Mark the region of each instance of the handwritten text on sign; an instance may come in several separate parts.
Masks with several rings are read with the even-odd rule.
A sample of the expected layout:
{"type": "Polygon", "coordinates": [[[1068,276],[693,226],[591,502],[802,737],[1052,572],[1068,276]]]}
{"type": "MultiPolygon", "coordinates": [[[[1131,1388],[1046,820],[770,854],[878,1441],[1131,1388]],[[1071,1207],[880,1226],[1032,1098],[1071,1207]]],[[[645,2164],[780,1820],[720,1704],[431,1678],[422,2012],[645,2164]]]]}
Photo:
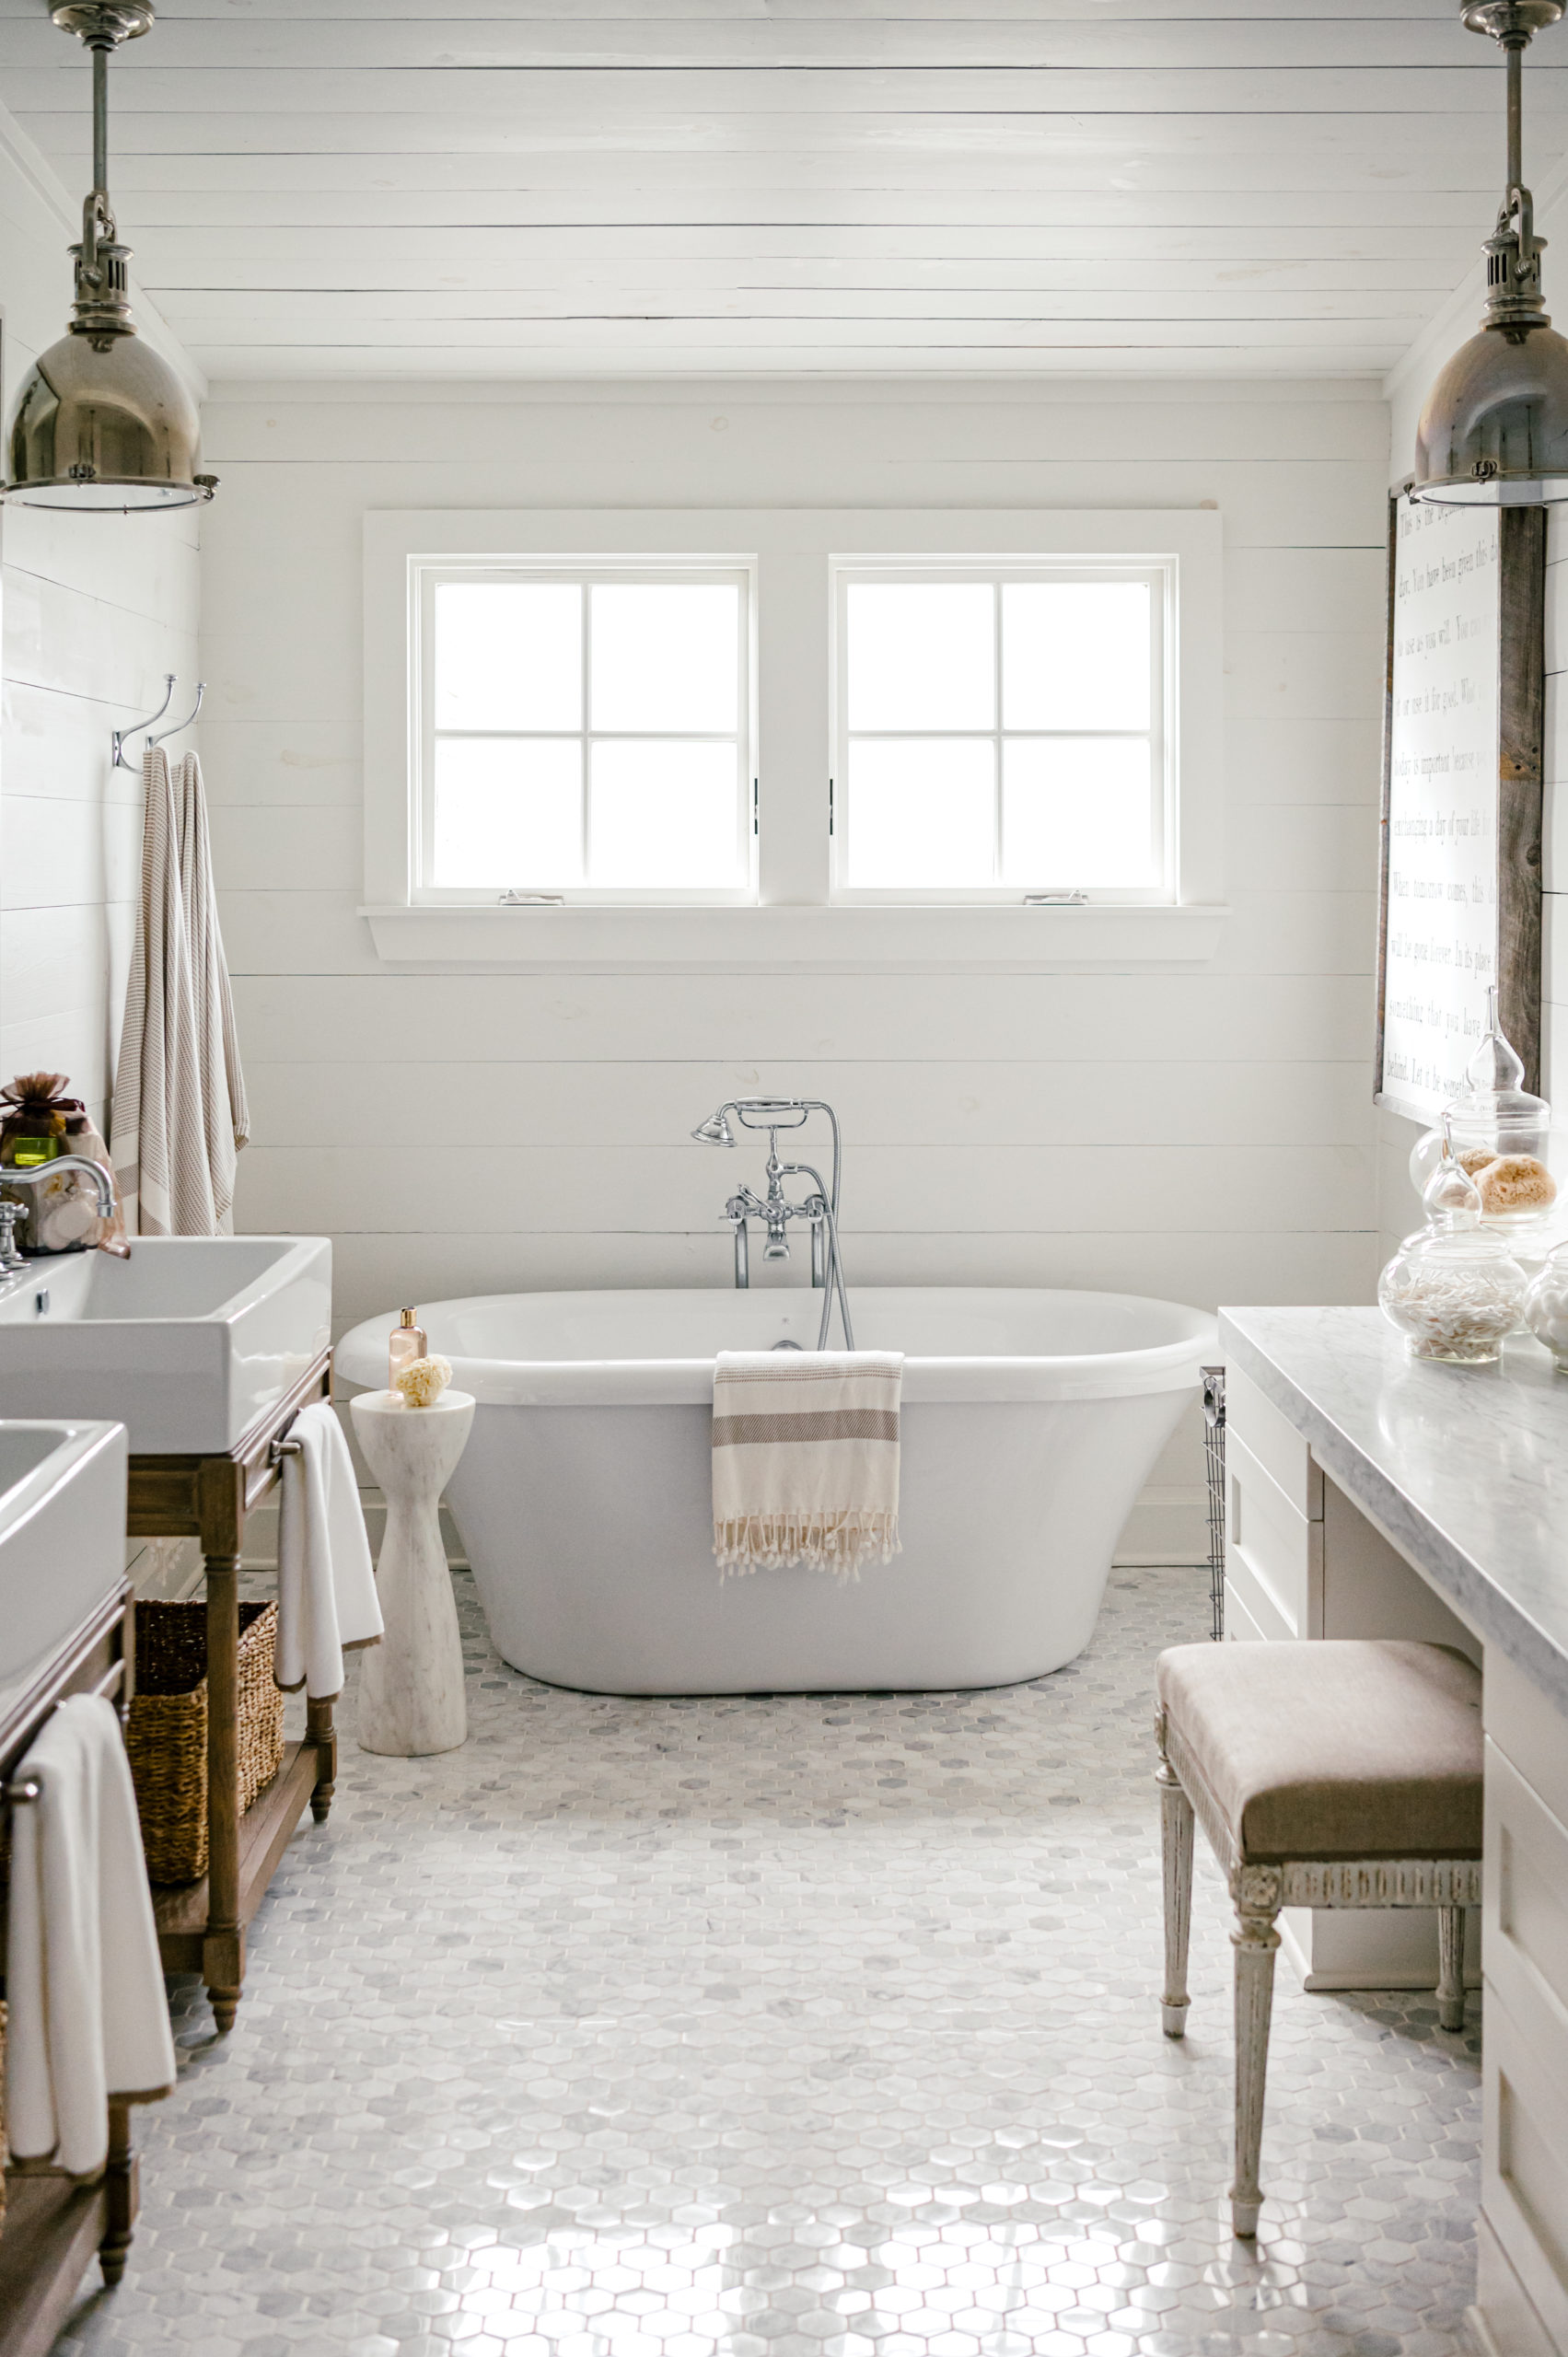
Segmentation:
{"type": "Polygon", "coordinates": [[[1485,1024],[1485,990],[1496,979],[1499,709],[1499,534],[1496,510],[1400,503],[1397,512],[1389,772],[1389,839],[1383,1096],[1401,1109],[1429,1119],[1455,1094],[1485,1024]]]}

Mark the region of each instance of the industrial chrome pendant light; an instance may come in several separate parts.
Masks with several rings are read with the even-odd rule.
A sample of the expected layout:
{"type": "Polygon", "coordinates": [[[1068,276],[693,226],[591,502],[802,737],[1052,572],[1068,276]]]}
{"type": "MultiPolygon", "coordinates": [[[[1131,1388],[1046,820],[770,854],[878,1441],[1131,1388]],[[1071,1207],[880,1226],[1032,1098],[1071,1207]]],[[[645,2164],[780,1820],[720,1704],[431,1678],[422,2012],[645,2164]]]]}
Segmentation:
{"type": "Polygon", "coordinates": [[[1430,391],[1418,429],[1411,498],[1447,505],[1502,506],[1568,501],[1568,341],[1553,331],[1544,308],[1540,268],[1543,242],[1534,236],[1532,197],[1523,182],[1521,154],[1522,55],[1534,33],[1561,21],[1565,0],[1471,0],[1461,10],[1465,26],[1497,41],[1504,52],[1507,79],[1507,184],[1495,231],[1485,242],[1487,294],[1482,328],[1448,361],[1430,391]]]}
{"type": "Polygon", "coordinates": [[[177,508],[211,499],[215,478],[199,473],[199,423],[195,404],[172,367],[140,339],[127,300],[129,249],[120,243],[107,186],[107,83],[109,56],[121,41],[144,35],[154,24],[150,0],[62,0],[50,10],[56,26],[78,37],[92,54],[94,183],[84,203],[82,242],[71,249],[75,263],[75,315],[64,338],[45,351],[27,376],[9,430],[3,495],[8,502],[80,512],[177,508]]]}

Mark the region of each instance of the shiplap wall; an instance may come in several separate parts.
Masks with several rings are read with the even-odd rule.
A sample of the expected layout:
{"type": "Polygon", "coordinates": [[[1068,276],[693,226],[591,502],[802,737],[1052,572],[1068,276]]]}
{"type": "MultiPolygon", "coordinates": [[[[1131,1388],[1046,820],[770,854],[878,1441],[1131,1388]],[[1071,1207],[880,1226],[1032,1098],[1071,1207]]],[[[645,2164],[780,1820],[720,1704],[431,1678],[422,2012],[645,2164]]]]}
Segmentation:
{"type": "MultiPolygon", "coordinates": [[[[4,702],[0,724],[0,1077],[43,1066],[69,1073],[76,1090],[104,1120],[139,867],[141,780],[110,765],[110,728],[157,705],[168,670],[194,680],[197,647],[198,528],[192,512],[140,517],[71,517],[8,505],[3,510],[4,702]]],[[[26,154],[0,122],[0,303],[4,308],[4,401],[7,415],[22,376],[41,348],[63,332],[70,301],[69,231],[26,154]]]]}
{"type": "Polygon", "coordinates": [[[729,1282],[722,1200],[747,1164],[688,1144],[692,1123],[737,1090],[810,1091],[836,1103],[846,1131],[845,1251],[855,1280],[1108,1285],[1211,1303],[1365,1300],[1376,1263],[1369,1084],[1388,411],[1364,384],[783,389],[733,384],[651,389],[218,388],[204,414],[205,450],[223,488],[203,523],[203,753],[254,1125],[239,1170],[238,1224],[332,1234],[339,1325],[391,1305],[487,1289],[729,1282]],[[435,975],[383,971],[355,908],[361,897],[361,520],[367,507],[680,505],[1219,506],[1226,537],[1228,894],[1237,911],[1213,968],[987,978],[920,974],[435,975]]]}

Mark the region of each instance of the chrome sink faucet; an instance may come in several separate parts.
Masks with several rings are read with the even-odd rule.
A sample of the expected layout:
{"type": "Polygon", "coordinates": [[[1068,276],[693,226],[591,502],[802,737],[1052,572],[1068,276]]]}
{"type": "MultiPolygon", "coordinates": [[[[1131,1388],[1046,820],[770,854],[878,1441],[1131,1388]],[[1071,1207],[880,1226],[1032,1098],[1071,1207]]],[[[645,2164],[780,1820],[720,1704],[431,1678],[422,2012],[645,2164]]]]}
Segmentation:
{"type": "MultiPolygon", "coordinates": [[[[89,1175],[95,1185],[99,1218],[107,1222],[113,1218],[116,1204],[111,1173],[99,1161],[75,1154],[31,1165],[0,1167],[0,1190],[37,1187],[58,1175],[74,1169],[89,1175]]],[[[0,1202],[0,1271],[13,1271],[27,1265],[14,1237],[17,1222],[27,1215],[29,1206],[14,1200],[9,1204],[0,1202]]]]}
{"type": "Polygon", "coordinates": [[[697,1142],[732,1148],[738,1143],[728,1118],[732,1113],[743,1129],[769,1132],[769,1149],[765,1170],[767,1191],[761,1198],[743,1184],[726,1202],[724,1213],[734,1228],[735,1286],[745,1289],[749,1283],[749,1221],[758,1218],[765,1229],[764,1259],[781,1260],[789,1258],[788,1223],[803,1217],[811,1223],[811,1283],[825,1293],[818,1349],[826,1349],[835,1294],[839,1303],[846,1349],[854,1350],[853,1329],[839,1248],[838,1223],[842,1152],[840,1127],[833,1109],[822,1100],[749,1098],[727,1101],[691,1133],[697,1142]],[[779,1131],[799,1130],[815,1110],[826,1114],[832,1130],[832,1176],[830,1187],[814,1167],[800,1161],[780,1161],[777,1144],[779,1131]],[[785,1197],[782,1180],[795,1175],[811,1179],[814,1191],[798,1202],[785,1197]]]}

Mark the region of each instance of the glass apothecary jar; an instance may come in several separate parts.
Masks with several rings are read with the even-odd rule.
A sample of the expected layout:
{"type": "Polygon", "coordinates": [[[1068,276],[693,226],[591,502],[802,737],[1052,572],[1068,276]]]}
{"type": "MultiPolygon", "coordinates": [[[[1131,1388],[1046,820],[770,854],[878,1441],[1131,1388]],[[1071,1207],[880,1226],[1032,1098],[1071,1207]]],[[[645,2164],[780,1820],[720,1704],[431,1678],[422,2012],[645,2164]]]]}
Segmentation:
{"type": "Polygon", "coordinates": [[[1385,1317],[1403,1335],[1411,1358],[1459,1364],[1483,1364],[1498,1358],[1505,1337],[1521,1328],[1528,1281],[1502,1237],[1482,1225],[1481,1199],[1475,1182],[1455,1159],[1441,1163],[1423,1192],[1429,1216],[1425,1226],[1406,1238],[1380,1275],[1377,1300],[1385,1317]]]}
{"type": "Polygon", "coordinates": [[[1421,1138],[1410,1157],[1411,1180],[1422,1196],[1448,1152],[1477,1187],[1481,1219],[1486,1227],[1513,1233],[1539,1228],[1552,1215],[1559,1190],[1552,1170],[1551,1109],[1547,1101],[1523,1088],[1524,1064],[1499,1028],[1495,987],[1488,993],[1488,1028],[1467,1069],[1465,1088],[1445,1109],[1442,1120],[1421,1138]]]}
{"type": "Polygon", "coordinates": [[[1557,1371],[1568,1374],[1568,1243],[1556,1247],[1531,1282],[1525,1296],[1523,1314],[1527,1327],[1551,1354],[1557,1371]]]}

